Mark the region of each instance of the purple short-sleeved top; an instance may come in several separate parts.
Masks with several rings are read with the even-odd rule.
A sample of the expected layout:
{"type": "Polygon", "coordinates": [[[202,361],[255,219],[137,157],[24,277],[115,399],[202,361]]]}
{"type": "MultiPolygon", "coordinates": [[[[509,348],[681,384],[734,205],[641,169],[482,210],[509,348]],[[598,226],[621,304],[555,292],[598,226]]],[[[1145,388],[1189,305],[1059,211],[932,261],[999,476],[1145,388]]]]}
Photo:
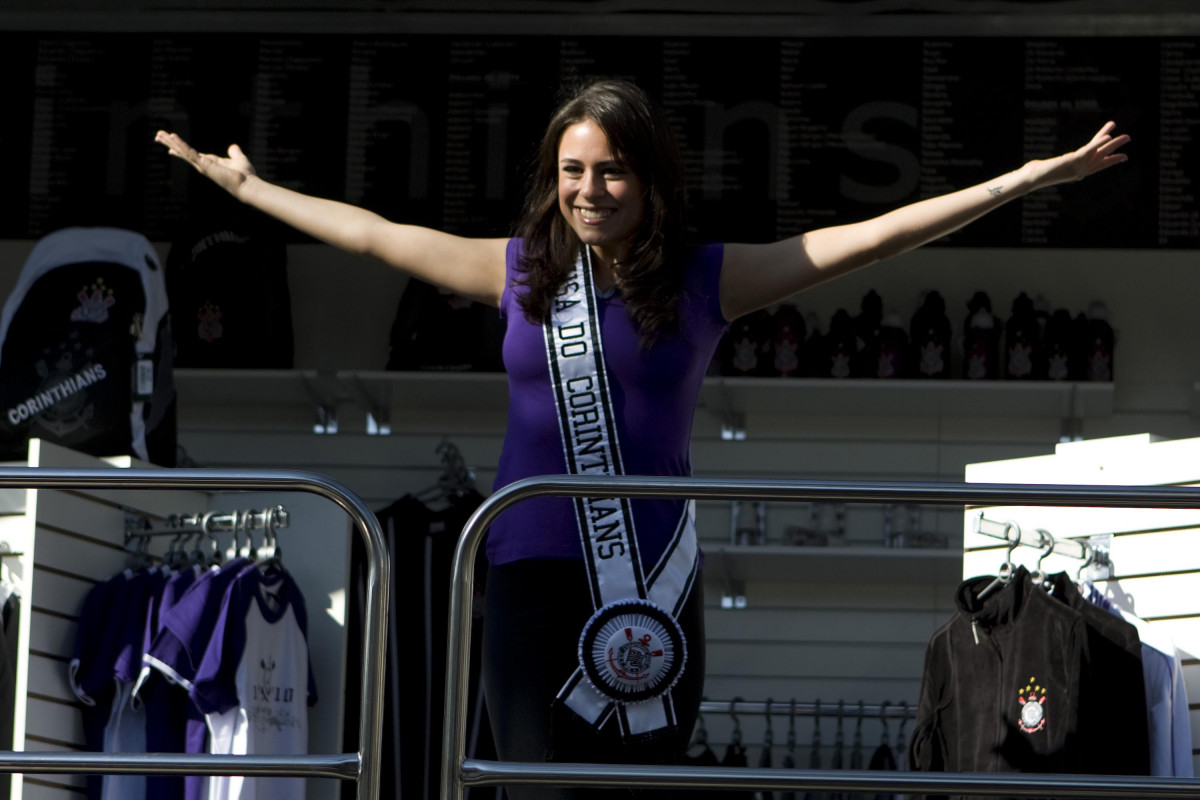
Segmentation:
{"type": "MultiPolygon", "coordinates": [[[[658,337],[648,350],[642,348],[636,328],[619,293],[598,297],[597,304],[606,366],[626,474],[677,477],[690,475],[690,436],[699,390],[726,324],[721,312],[718,287],[724,247],[718,244],[698,247],[690,253],[680,295],[680,331],[658,337]]],[[[518,296],[527,289],[517,284],[521,239],[512,239],[507,249],[507,286],[501,298],[500,312],[507,324],[503,347],[503,358],[509,381],[509,410],[506,436],[495,482],[497,488],[526,477],[567,472],[541,325],[529,323],[518,304],[518,296]]],[[[532,558],[582,558],[581,544],[571,498],[539,498],[522,502],[502,513],[490,529],[486,553],[494,565],[532,558]]],[[[685,500],[632,500],[634,519],[643,566],[649,570],[659,559],[679,520],[685,500]]]]}

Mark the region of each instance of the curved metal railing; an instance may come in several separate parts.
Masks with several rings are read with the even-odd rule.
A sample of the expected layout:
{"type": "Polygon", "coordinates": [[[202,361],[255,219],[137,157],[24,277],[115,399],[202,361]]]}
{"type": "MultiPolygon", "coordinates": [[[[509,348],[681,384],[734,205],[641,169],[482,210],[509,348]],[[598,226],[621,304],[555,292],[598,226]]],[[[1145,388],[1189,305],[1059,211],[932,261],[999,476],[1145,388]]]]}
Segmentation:
{"type": "Polygon", "coordinates": [[[383,707],[377,700],[383,696],[386,616],[391,567],[378,519],[356,494],[334,481],[318,474],[278,470],[166,469],[65,469],[13,467],[0,469],[0,488],[69,489],[186,489],[216,491],[271,490],[307,491],[331,500],[347,512],[364,536],[368,562],[362,669],[360,740],[358,753],[275,756],[252,755],[236,756],[171,754],[118,754],[42,752],[0,752],[0,772],[222,775],[317,777],[356,780],[359,800],[374,800],[378,797],[383,707]]]}
{"type": "Polygon", "coordinates": [[[982,795],[1017,797],[1200,797],[1200,780],[1111,776],[947,773],[886,773],[866,771],[818,771],[751,768],[518,763],[466,759],[466,705],[471,624],[470,589],[473,580],[474,557],[485,531],[502,511],[520,501],[540,496],[611,497],[687,497],[696,499],[910,503],[941,505],[998,505],[1184,508],[1200,509],[1200,488],[1103,486],[887,483],[726,480],[693,478],[544,476],[520,480],[495,492],[476,511],[466,524],[455,555],[449,625],[441,800],[461,800],[466,787],[511,784],[604,787],[658,787],[808,791],[852,791],[982,795]]]}

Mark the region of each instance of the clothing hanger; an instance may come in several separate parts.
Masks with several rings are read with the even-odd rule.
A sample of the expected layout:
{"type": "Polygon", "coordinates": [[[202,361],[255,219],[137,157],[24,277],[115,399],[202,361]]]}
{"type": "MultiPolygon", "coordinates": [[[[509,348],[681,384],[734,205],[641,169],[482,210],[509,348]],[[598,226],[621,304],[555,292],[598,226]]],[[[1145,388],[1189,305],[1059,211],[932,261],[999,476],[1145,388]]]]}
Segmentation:
{"type": "Polygon", "coordinates": [[[1002,564],[996,577],[985,587],[977,593],[976,600],[980,601],[995,590],[1007,584],[1018,566],[1012,561],[1013,553],[1020,543],[1021,539],[1021,529],[1016,523],[1007,522],[1005,529],[1005,539],[1008,543],[1005,560],[1002,564]]]}
{"type": "Polygon", "coordinates": [[[259,551],[255,560],[257,566],[264,575],[274,574],[283,570],[281,548],[278,543],[277,531],[280,506],[263,510],[263,533],[264,547],[259,551]]]}
{"type": "Polygon", "coordinates": [[[768,697],[766,701],[765,718],[765,729],[759,767],[771,767],[771,758],[774,739],[772,727],[771,716],[772,698],[768,697]]]}
{"type": "Polygon", "coordinates": [[[860,699],[858,706],[857,718],[854,733],[849,765],[851,770],[860,770],[863,766],[862,737],[862,729],[864,702],[860,699]]]}
{"type": "MultiPolygon", "coordinates": [[[[721,766],[740,767],[748,766],[746,754],[746,749],[742,744],[742,733],[739,720],[735,712],[737,702],[741,701],[742,697],[734,697],[730,703],[729,714],[733,722],[733,728],[728,746],[721,762],[721,766]]],[[[748,792],[743,796],[750,797],[750,793],[748,792]]]]}
{"type": "Polygon", "coordinates": [[[742,742],[742,732],[740,726],[740,722],[735,712],[737,702],[741,701],[742,697],[734,697],[731,701],[729,714],[733,722],[733,730],[731,734],[731,743],[736,746],[740,746],[742,742]]]}
{"type": "Polygon", "coordinates": [[[789,715],[789,722],[786,743],[786,751],[784,759],[784,766],[790,768],[794,768],[796,764],[795,759],[796,736],[795,729],[795,712],[796,702],[794,697],[790,700],[789,715]]]}
{"type": "Polygon", "coordinates": [[[897,766],[896,759],[890,744],[890,737],[886,715],[890,702],[885,700],[881,705],[880,712],[880,721],[882,728],[880,743],[872,755],[868,768],[874,770],[895,770],[897,766]]]}
{"type": "Polygon", "coordinates": [[[196,537],[194,548],[191,553],[191,559],[193,563],[202,566],[206,566],[210,563],[208,557],[204,552],[201,546],[207,536],[215,540],[215,534],[213,531],[213,519],[217,516],[217,512],[213,511],[208,511],[203,514],[201,518],[200,527],[196,537]]]}
{"type": "Polygon", "coordinates": [[[189,559],[187,552],[184,548],[192,536],[180,530],[172,539],[164,556],[164,563],[174,569],[179,569],[188,565],[189,559]]]}
{"type": "Polygon", "coordinates": [[[819,699],[815,700],[814,716],[814,721],[809,766],[812,769],[819,769],[821,765],[820,750],[821,744],[820,721],[820,715],[821,703],[819,699]]]}
{"type": "Polygon", "coordinates": [[[1056,544],[1054,538],[1048,531],[1039,528],[1036,531],[1039,536],[1039,544],[1044,548],[1037,560],[1035,568],[1031,576],[1032,582],[1046,591],[1051,592],[1053,587],[1042,567],[1043,562],[1054,550],[1056,544]]]}
{"type": "MultiPolygon", "coordinates": [[[[844,735],[843,731],[844,711],[844,701],[839,699],[837,707],[834,746],[829,769],[840,770],[845,768],[844,757],[844,735]]],[[[846,796],[843,792],[835,791],[828,795],[829,800],[845,800],[846,796]]]]}
{"type": "Polygon", "coordinates": [[[844,701],[839,699],[836,714],[836,725],[835,732],[834,749],[830,765],[832,769],[842,769],[844,766],[843,758],[844,738],[843,728],[844,712],[844,701]]]}
{"type": "MultiPolygon", "coordinates": [[[[765,727],[762,747],[758,764],[759,768],[770,768],[772,764],[773,734],[771,722],[771,714],[772,698],[768,697],[766,701],[765,716],[765,727]]],[[[756,791],[753,796],[759,800],[772,800],[774,793],[767,791],[756,791]]]]}
{"type": "MultiPolygon", "coordinates": [[[[809,769],[821,769],[821,742],[820,721],[821,701],[817,699],[814,706],[814,719],[811,746],[808,765],[809,769]]],[[[804,800],[818,800],[822,795],[812,791],[805,793],[804,800]]]]}
{"type": "Polygon", "coordinates": [[[689,744],[687,752],[687,758],[690,763],[697,765],[716,765],[718,761],[709,744],[707,731],[703,715],[698,712],[696,727],[694,731],[692,740],[689,744]]]}
{"type": "MultiPolygon", "coordinates": [[[[785,750],[781,767],[794,770],[797,766],[795,757],[796,741],[795,727],[796,705],[795,698],[791,698],[789,709],[789,719],[785,750]]],[[[793,791],[786,791],[779,794],[779,800],[795,800],[797,794],[793,791]]]]}
{"type": "Polygon", "coordinates": [[[440,501],[449,503],[455,500],[477,492],[475,485],[473,472],[468,468],[457,446],[445,437],[434,450],[441,458],[443,470],[436,483],[414,494],[415,499],[428,505],[440,501]]]}
{"type": "Polygon", "coordinates": [[[1094,548],[1089,544],[1084,544],[1084,549],[1085,557],[1078,569],[1076,575],[1076,583],[1082,586],[1087,580],[1083,577],[1086,569],[1094,562],[1096,553],[1094,548]]]}
{"type": "Polygon", "coordinates": [[[149,551],[149,537],[139,537],[136,547],[129,562],[128,568],[133,570],[150,569],[156,566],[155,559],[149,551]]]}

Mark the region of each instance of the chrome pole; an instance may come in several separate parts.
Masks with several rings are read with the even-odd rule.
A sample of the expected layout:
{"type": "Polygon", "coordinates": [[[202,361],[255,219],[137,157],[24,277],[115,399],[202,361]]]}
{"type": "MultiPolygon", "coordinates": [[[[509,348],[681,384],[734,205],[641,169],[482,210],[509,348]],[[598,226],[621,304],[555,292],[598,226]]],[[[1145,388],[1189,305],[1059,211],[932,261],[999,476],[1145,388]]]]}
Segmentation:
{"type": "Polygon", "coordinates": [[[0,488],[67,489],[189,489],[207,491],[307,491],[336,503],[349,515],[364,537],[368,563],[362,673],[360,743],[352,772],[346,772],[346,755],[313,755],[288,757],[236,756],[236,768],[219,761],[188,761],[186,755],[148,754],[133,756],[97,754],[0,753],[0,771],[41,771],[69,771],[80,772],[124,771],[148,774],[202,774],[287,775],[320,768],[326,776],[357,780],[359,800],[376,800],[379,792],[383,707],[385,641],[387,601],[390,584],[390,563],[378,519],[359,497],[339,483],[315,473],[277,470],[163,469],[77,469],[14,467],[0,469],[0,488]]]}
{"type": "Polygon", "coordinates": [[[45,774],[151,774],[326,778],[356,780],[359,773],[359,756],[355,753],[332,755],[233,755],[154,753],[75,753],[20,751],[0,751],[0,773],[19,772],[45,774]]]}
{"type": "Polygon", "coordinates": [[[1057,798],[1195,798],[1200,796],[1200,780],[1120,776],[1005,774],[914,773],[886,771],[814,770],[768,768],[697,767],[572,764],[531,764],[466,760],[462,766],[465,785],[484,787],[511,784],[624,788],[634,787],[715,790],[850,792],[1057,798]]]}
{"type": "MultiPolygon", "coordinates": [[[[467,660],[471,634],[471,609],[468,600],[473,582],[474,557],[484,533],[502,511],[522,500],[544,496],[658,498],[683,497],[696,499],[908,503],[939,505],[1001,505],[1114,507],[1200,508],[1200,488],[1189,487],[1066,485],[971,484],[923,482],[848,482],[646,477],[640,476],[596,477],[572,475],[550,475],[524,478],[496,491],[479,506],[468,521],[456,549],[452,577],[448,642],[441,800],[462,800],[465,788],[466,700],[469,695],[467,660]]],[[[634,778],[677,774],[664,768],[635,768],[622,765],[604,765],[601,769],[607,779],[634,786],[634,778]]],[[[540,782],[568,783],[572,765],[525,765],[525,769],[540,782]]],[[[1197,796],[1195,785],[1187,793],[1160,796],[1197,796]]],[[[740,770],[738,774],[749,778],[757,770],[740,770]]],[[[940,778],[970,777],[944,773],[940,778]]],[[[485,762],[471,761],[474,770],[485,762]]],[[[989,775],[989,783],[1004,776],[989,775]]]]}

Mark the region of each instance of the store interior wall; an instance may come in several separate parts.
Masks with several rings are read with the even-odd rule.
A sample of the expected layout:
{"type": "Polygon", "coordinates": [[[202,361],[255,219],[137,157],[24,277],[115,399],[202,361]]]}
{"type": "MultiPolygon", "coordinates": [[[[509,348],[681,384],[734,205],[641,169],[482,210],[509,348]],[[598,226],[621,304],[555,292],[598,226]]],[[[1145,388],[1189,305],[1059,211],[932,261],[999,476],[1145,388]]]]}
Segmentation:
{"type": "MultiPolygon", "coordinates": [[[[837,307],[855,312],[863,294],[873,288],[907,320],[922,290],[937,289],[945,296],[950,320],[958,333],[970,295],[985,290],[1002,318],[1019,291],[1041,295],[1076,314],[1098,299],[1106,304],[1117,335],[1113,413],[1083,420],[1079,434],[1088,439],[1147,431],[1168,438],[1200,437],[1198,405],[1200,326],[1194,309],[1200,286],[1194,251],[987,249],[934,246],[863,270],[794,298],[802,310],[815,310],[826,324],[837,307]]],[[[747,587],[748,608],[738,611],[720,608],[725,579],[718,562],[709,568],[710,696],[866,702],[916,700],[924,642],[952,610],[950,595],[956,578],[927,580],[901,567],[882,577],[843,572],[803,581],[752,580],[747,587]]],[[[703,408],[696,416],[694,457],[697,474],[852,480],[962,480],[965,464],[1052,453],[1062,433],[1061,420],[1010,414],[982,418],[969,412],[902,418],[882,407],[867,415],[771,413],[748,419],[746,441],[723,441],[718,418],[703,408]]],[[[338,437],[317,436],[285,415],[240,419],[190,406],[186,395],[180,405],[180,442],[202,466],[295,467],[329,474],[362,494],[373,507],[429,485],[438,477],[437,443],[448,437],[459,446],[485,492],[490,487],[503,434],[503,409],[464,414],[432,408],[394,422],[392,437],[371,437],[347,421],[338,437]]],[[[407,278],[387,268],[318,244],[292,244],[288,253],[298,369],[379,371],[387,360],[388,331],[407,278]]],[[[0,295],[7,294],[33,241],[0,240],[0,295]]],[[[710,504],[702,509],[702,536],[710,550],[728,539],[728,507],[710,504]]],[[[850,537],[861,543],[878,541],[878,509],[852,509],[850,537]]],[[[961,538],[961,510],[948,514],[927,513],[933,527],[961,538]]],[[[769,536],[776,541],[793,511],[771,507],[769,536]]],[[[717,744],[727,736],[720,723],[710,720],[717,744]]],[[[707,4],[708,11],[731,10],[735,3],[707,4]]],[[[786,4],[761,3],[759,10],[777,12],[786,4]]],[[[1176,12],[1180,6],[1165,2],[1155,8],[1176,12]]],[[[996,175],[1018,165],[994,164],[996,175]]],[[[164,259],[169,243],[155,242],[164,259]]],[[[191,2],[175,9],[203,7],[191,2]]]]}

